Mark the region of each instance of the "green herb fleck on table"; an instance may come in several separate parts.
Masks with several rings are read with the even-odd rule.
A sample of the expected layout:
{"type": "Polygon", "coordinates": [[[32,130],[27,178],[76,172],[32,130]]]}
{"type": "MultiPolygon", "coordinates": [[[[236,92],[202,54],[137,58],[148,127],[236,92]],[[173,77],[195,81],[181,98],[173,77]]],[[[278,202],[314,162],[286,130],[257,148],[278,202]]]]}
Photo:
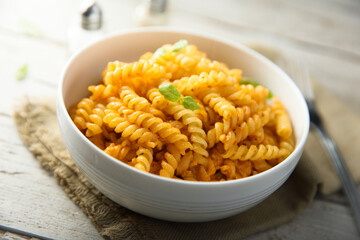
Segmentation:
{"type": "Polygon", "coordinates": [[[26,78],[28,72],[28,68],[27,64],[25,64],[21,66],[16,72],[16,76],[17,80],[22,80],[26,78]]]}

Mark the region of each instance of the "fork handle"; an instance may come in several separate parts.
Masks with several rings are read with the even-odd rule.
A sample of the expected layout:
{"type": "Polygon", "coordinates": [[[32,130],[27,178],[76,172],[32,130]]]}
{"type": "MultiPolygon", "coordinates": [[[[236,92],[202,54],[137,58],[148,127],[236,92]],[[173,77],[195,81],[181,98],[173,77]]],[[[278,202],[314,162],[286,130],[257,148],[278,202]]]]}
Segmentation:
{"type": "Polygon", "coordinates": [[[332,162],[342,184],[346,195],[347,195],[348,200],[353,211],[354,217],[356,222],[356,226],[360,234],[360,196],[356,185],[354,181],[351,177],[350,173],[343,159],[340,154],[338,149],[336,145],[326,132],[321,125],[316,124],[312,123],[311,126],[316,132],[319,135],[323,145],[327,150],[330,156],[332,162]]]}

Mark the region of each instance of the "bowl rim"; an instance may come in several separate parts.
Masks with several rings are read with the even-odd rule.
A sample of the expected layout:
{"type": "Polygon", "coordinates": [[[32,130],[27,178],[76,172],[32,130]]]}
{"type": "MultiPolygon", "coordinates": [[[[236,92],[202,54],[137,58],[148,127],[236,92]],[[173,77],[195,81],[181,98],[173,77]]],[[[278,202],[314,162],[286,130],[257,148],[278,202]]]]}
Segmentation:
{"type": "Polygon", "coordinates": [[[241,43],[208,33],[176,27],[155,27],[140,27],[118,31],[116,33],[110,34],[95,42],[86,45],[79,49],[68,59],[61,72],[58,86],[57,107],[58,122],[60,122],[59,111],[64,112],[65,120],[71,126],[72,130],[84,140],[88,146],[105,158],[107,160],[126,168],[134,174],[138,174],[142,177],[148,178],[152,181],[174,184],[173,183],[186,186],[199,187],[203,188],[216,186],[221,187],[243,184],[260,180],[260,179],[272,174],[281,173],[284,168],[291,164],[291,159],[299,155],[301,156],[309,131],[310,123],[308,111],[304,112],[304,132],[297,143],[293,152],[284,160],[280,163],[269,169],[256,175],[250,176],[244,178],[224,181],[191,181],[162,177],[162,176],[141,171],[118,160],[112,157],[97,147],[85,136],[79,131],[71,119],[69,114],[66,108],[63,96],[63,87],[68,68],[77,58],[80,55],[89,48],[98,44],[126,35],[145,33],[174,33],[192,35],[196,37],[204,38],[214,40],[246,52],[259,60],[266,65],[270,65],[273,69],[291,84],[294,90],[301,99],[299,99],[305,110],[307,109],[307,105],[301,92],[292,79],[279,67],[269,59],[252,49],[241,43]]]}

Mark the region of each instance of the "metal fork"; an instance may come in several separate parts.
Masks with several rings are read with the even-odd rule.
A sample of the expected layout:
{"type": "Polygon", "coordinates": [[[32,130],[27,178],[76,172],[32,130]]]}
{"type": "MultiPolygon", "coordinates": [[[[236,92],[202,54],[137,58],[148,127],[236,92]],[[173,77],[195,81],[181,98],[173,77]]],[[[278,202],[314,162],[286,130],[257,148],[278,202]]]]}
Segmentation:
{"type": "Polygon", "coordinates": [[[310,118],[310,129],[315,132],[321,141],[323,146],[328,152],[333,165],[343,186],[344,191],[350,204],[354,217],[356,226],[359,233],[360,233],[360,196],[356,185],[354,181],[351,177],[350,173],[335,143],[327,133],[323,126],[322,120],[318,113],[315,103],[315,99],[310,79],[309,71],[307,65],[302,63],[298,60],[292,60],[292,61],[281,58],[277,60],[278,65],[294,80],[302,92],[308,106],[310,118]]]}

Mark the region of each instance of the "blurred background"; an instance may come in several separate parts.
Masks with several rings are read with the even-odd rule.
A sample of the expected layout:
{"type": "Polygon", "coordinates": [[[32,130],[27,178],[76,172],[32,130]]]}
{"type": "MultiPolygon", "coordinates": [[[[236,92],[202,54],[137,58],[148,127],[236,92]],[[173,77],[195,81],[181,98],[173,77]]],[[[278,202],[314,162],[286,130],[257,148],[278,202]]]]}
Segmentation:
{"type": "MultiPolygon", "coordinates": [[[[180,1],[172,0],[163,1],[137,0],[100,0],[96,2],[102,13],[102,20],[101,29],[95,31],[95,36],[104,36],[131,28],[147,25],[160,25],[183,28],[212,34],[247,44],[261,43],[272,47],[281,49],[289,54],[296,54],[308,62],[312,76],[341,98],[348,101],[352,108],[360,113],[360,95],[352,94],[342,95],[341,93],[352,89],[359,79],[354,77],[359,71],[360,55],[360,4],[358,0],[255,0],[251,1],[241,0],[184,0],[180,1]]],[[[27,81],[15,86],[20,93],[19,88],[27,87],[25,82],[32,84],[44,83],[49,86],[55,87],[62,67],[72,52],[72,45],[82,37],[79,33],[80,24],[79,19],[86,5],[90,5],[92,1],[72,0],[0,0],[0,64],[2,69],[0,76],[1,82],[16,82],[13,77],[22,66],[27,65],[27,81]]]]}

